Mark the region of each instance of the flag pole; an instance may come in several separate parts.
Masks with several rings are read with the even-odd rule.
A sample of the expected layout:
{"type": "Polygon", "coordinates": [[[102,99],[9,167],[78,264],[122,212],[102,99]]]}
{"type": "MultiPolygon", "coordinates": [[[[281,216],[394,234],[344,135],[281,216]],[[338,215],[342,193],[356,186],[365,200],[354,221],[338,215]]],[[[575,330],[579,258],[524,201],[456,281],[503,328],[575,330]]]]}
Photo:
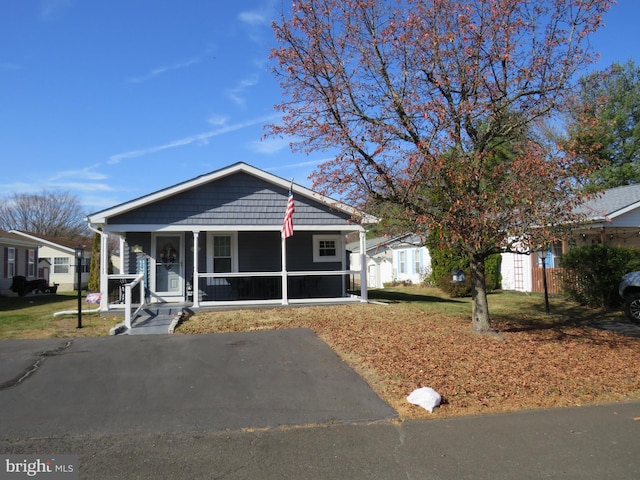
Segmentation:
{"type": "MultiPolygon", "coordinates": [[[[281,230],[281,241],[282,275],[282,305],[288,305],[288,284],[287,265],[286,256],[287,252],[286,247],[286,239],[284,231],[284,223],[281,230]]],[[[287,198],[287,203],[289,202],[289,198],[293,192],[293,183],[294,179],[292,177],[290,185],[289,194],[287,198]]]]}

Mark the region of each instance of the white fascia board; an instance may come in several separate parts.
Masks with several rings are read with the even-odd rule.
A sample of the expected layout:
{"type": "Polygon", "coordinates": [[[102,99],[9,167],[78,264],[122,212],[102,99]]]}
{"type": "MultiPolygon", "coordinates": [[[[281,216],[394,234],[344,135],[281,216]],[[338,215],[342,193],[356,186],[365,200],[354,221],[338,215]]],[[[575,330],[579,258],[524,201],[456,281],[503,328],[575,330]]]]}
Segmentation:
{"type": "Polygon", "coordinates": [[[640,208],[640,202],[636,202],[616,211],[608,214],[605,218],[610,218],[612,219],[620,216],[630,212],[639,208],[640,208]]]}
{"type": "Polygon", "coordinates": [[[42,245],[38,242],[31,241],[28,239],[19,239],[4,237],[0,236],[0,244],[12,246],[17,246],[37,249],[42,245]]]}
{"type": "Polygon", "coordinates": [[[8,233],[24,237],[24,246],[33,246],[33,243],[36,243],[38,248],[39,247],[45,244],[53,247],[60,248],[65,248],[60,245],[40,238],[18,230],[9,230],[8,233]]]}
{"type": "MultiPolygon", "coordinates": [[[[176,232],[195,231],[199,232],[214,231],[241,231],[245,232],[254,231],[281,231],[282,227],[277,225],[187,225],[151,225],[142,225],[134,224],[132,225],[106,225],[103,229],[104,232],[109,233],[134,232],[176,232]]],[[[294,222],[294,232],[299,231],[364,231],[364,229],[360,224],[342,225],[310,225],[296,226],[294,222]]]]}

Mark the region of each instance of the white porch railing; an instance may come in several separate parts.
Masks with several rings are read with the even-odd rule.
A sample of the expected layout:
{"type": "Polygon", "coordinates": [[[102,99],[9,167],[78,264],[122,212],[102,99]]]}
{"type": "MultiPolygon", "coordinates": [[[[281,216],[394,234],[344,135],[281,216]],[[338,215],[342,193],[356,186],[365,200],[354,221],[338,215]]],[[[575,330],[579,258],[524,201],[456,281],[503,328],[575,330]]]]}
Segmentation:
{"type": "Polygon", "coordinates": [[[362,300],[360,296],[347,293],[350,276],[360,277],[361,270],[339,270],[323,271],[311,270],[313,271],[271,272],[239,272],[217,273],[198,273],[196,283],[198,292],[192,292],[197,296],[197,304],[205,306],[217,305],[258,304],[275,304],[308,303],[320,300],[325,301],[343,301],[348,300],[357,301],[362,300]],[[342,277],[341,282],[326,282],[329,277],[342,277]]]}
{"type": "Polygon", "coordinates": [[[109,300],[108,309],[124,309],[125,317],[124,321],[126,328],[131,328],[132,321],[146,305],[145,292],[146,288],[144,280],[145,274],[142,273],[138,274],[130,274],[108,275],[108,280],[117,280],[119,284],[119,290],[117,294],[117,301],[113,301],[109,300]],[[139,296],[138,301],[134,304],[133,293],[133,289],[139,285],[139,296]]]}

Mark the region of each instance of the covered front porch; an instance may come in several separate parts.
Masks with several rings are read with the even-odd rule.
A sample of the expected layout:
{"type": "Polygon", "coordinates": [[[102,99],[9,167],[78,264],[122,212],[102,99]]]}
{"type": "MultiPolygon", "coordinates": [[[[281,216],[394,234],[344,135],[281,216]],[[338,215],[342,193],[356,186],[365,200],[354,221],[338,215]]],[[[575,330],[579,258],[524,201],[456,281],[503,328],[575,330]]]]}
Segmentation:
{"type": "MultiPolygon", "coordinates": [[[[124,309],[133,318],[146,306],[154,304],[184,304],[192,308],[342,303],[367,301],[366,268],[350,269],[348,253],[345,248],[347,235],[358,230],[361,243],[365,240],[364,229],[355,226],[351,229],[338,231],[297,230],[294,236],[283,240],[279,231],[274,230],[119,232],[121,254],[118,269],[121,273],[104,275],[102,280],[108,288],[100,306],[103,311],[124,309]]],[[[103,242],[108,240],[105,232],[103,242]]]]}

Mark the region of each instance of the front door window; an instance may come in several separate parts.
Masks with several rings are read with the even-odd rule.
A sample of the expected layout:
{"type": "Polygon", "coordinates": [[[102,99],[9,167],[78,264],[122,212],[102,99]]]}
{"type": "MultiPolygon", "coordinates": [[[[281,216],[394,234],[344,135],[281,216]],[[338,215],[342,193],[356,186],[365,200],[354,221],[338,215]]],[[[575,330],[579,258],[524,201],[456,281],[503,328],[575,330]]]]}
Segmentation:
{"type": "Polygon", "coordinates": [[[156,237],[155,256],[155,273],[156,293],[170,295],[182,295],[181,248],[181,237],[177,235],[159,235],[156,237]]]}

